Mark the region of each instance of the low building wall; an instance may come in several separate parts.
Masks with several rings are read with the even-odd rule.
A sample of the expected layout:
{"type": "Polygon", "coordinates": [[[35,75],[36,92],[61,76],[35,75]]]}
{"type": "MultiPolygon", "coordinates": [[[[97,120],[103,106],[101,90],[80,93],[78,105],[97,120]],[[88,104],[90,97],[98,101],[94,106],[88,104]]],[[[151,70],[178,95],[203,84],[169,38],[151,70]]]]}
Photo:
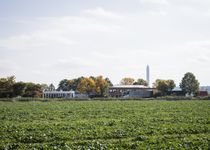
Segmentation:
{"type": "Polygon", "coordinates": [[[43,91],[43,98],[74,98],[75,96],[75,92],[73,91],[43,91]]]}

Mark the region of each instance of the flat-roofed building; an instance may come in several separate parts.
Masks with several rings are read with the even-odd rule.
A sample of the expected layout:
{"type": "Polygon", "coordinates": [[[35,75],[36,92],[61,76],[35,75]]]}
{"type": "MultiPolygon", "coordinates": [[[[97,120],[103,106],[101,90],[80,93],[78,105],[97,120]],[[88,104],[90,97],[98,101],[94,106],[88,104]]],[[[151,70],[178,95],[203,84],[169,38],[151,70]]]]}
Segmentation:
{"type": "Polygon", "coordinates": [[[75,91],[49,91],[51,90],[47,91],[44,90],[43,93],[43,98],[74,98],[75,96],[75,91]]]}
{"type": "Polygon", "coordinates": [[[134,98],[145,98],[152,97],[153,95],[156,90],[155,88],[151,88],[146,86],[140,85],[114,85],[116,86],[109,87],[109,96],[112,97],[117,97],[134,98]]]}

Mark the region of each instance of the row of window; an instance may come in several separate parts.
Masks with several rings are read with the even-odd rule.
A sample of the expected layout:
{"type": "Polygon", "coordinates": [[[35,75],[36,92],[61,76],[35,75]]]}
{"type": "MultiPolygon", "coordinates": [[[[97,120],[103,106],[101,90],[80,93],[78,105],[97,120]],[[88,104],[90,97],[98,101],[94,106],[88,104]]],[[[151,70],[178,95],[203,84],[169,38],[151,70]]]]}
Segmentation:
{"type": "Polygon", "coordinates": [[[65,94],[61,93],[62,94],[49,93],[51,94],[47,93],[43,95],[45,99],[46,98],[59,98],[70,97],[74,97],[74,94],[70,93],[69,94],[65,94]]]}
{"type": "Polygon", "coordinates": [[[109,92],[123,92],[136,91],[140,91],[138,89],[134,89],[130,90],[126,89],[110,89],[109,92]]]}

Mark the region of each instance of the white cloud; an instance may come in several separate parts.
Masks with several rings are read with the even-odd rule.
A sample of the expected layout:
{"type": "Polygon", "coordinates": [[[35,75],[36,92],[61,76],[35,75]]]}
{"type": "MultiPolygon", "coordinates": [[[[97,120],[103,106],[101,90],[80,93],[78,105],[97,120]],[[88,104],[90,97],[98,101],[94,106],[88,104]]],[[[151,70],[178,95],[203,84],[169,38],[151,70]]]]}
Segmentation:
{"type": "Polygon", "coordinates": [[[209,53],[210,55],[210,50],[209,52],[210,46],[210,40],[205,40],[201,41],[193,41],[187,42],[180,48],[184,49],[185,52],[187,49],[187,52],[198,53],[202,53],[200,52],[207,54],[205,53],[209,53]]]}
{"type": "Polygon", "coordinates": [[[171,7],[169,3],[169,0],[139,0],[143,15],[144,14],[154,16],[167,16],[170,10],[170,6],[171,7]]]}
{"type": "Polygon", "coordinates": [[[22,49],[37,48],[55,45],[59,45],[62,47],[71,46],[77,44],[77,42],[74,38],[80,37],[77,39],[81,40],[81,36],[83,35],[90,36],[96,34],[106,34],[115,32],[121,30],[121,27],[111,22],[101,22],[90,18],[70,16],[66,16],[64,17],[49,17],[37,19],[36,20],[31,22],[31,23],[36,24],[39,26],[43,25],[43,28],[35,30],[30,33],[26,33],[9,37],[8,38],[0,39],[0,47],[8,48],[13,49],[22,49]]]}
{"type": "Polygon", "coordinates": [[[95,9],[89,9],[84,11],[84,13],[94,16],[98,17],[102,17],[114,19],[122,19],[123,17],[123,16],[118,14],[111,11],[106,10],[100,7],[99,7],[95,9]]]}
{"type": "Polygon", "coordinates": [[[73,40],[66,38],[65,37],[60,35],[47,33],[44,31],[39,31],[29,34],[25,34],[9,37],[8,39],[4,39],[0,40],[0,46],[5,48],[14,49],[18,49],[22,50],[32,48],[37,48],[49,45],[59,43],[57,44],[67,45],[71,45],[75,42],[73,40]]]}
{"type": "Polygon", "coordinates": [[[89,6],[96,9],[77,10],[74,14],[61,13],[55,17],[40,17],[28,19],[22,21],[16,18],[19,22],[16,25],[14,20],[11,27],[21,26],[22,29],[17,28],[18,34],[11,33],[6,37],[1,36],[0,43],[1,50],[0,65],[1,75],[16,73],[18,79],[32,81],[54,83],[64,78],[69,78],[81,76],[96,75],[102,74],[109,77],[116,84],[122,77],[129,76],[136,78],[145,77],[145,68],[148,63],[151,67],[152,82],[157,78],[170,78],[179,82],[183,74],[187,71],[195,72],[202,81],[202,83],[210,84],[209,73],[207,67],[210,62],[210,45],[208,11],[200,9],[204,4],[198,8],[192,1],[196,1],[196,5],[198,0],[175,1],[169,0],[138,0],[137,3],[128,2],[123,13],[119,13],[122,7],[115,6],[110,3],[108,7],[89,6]],[[198,74],[205,71],[205,74],[198,74]],[[140,4],[137,6],[132,6],[135,4],[140,4]],[[4,67],[8,65],[8,69],[4,67]]]}
{"type": "Polygon", "coordinates": [[[93,51],[92,54],[94,57],[101,59],[101,58],[104,59],[112,59],[116,58],[116,56],[112,54],[102,53],[104,52],[93,51]]]}
{"type": "Polygon", "coordinates": [[[1,75],[8,76],[13,75],[15,71],[19,70],[20,68],[21,70],[20,66],[17,65],[19,64],[17,64],[10,59],[8,59],[2,58],[4,59],[0,59],[0,71],[1,69],[0,77],[1,75]]]}
{"type": "Polygon", "coordinates": [[[154,4],[167,5],[169,4],[168,0],[140,0],[141,3],[148,4],[154,4]]]}
{"type": "Polygon", "coordinates": [[[154,11],[149,11],[148,13],[153,16],[167,16],[168,14],[166,11],[162,10],[158,10],[154,11]]]}
{"type": "Polygon", "coordinates": [[[204,16],[209,17],[210,17],[210,9],[208,10],[205,12],[204,11],[204,16]]]}
{"type": "Polygon", "coordinates": [[[86,67],[96,67],[99,65],[94,61],[96,60],[92,60],[86,61],[88,60],[83,57],[74,56],[76,57],[72,57],[71,59],[64,58],[60,58],[54,61],[55,62],[51,64],[51,68],[54,69],[52,68],[57,68],[62,70],[66,70],[68,68],[71,70],[79,70],[86,67]]]}

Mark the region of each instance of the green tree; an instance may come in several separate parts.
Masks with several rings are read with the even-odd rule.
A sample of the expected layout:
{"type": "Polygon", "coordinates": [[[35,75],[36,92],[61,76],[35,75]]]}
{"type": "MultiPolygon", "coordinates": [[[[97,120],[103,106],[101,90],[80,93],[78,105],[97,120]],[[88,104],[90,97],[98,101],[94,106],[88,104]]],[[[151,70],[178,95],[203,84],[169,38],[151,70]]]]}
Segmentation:
{"type": "Polygon", "coordinates": [[[68,79],[64,79],[60,81],[58,86],[58,90],[68,91],[69,89],[69,80],[68,79]]]}
{"type": "Polygon", "coordinates": [[[138,80],[132,84],[134,85],[141,85],[148,86],[148,85],[147,81],[141,78],[140,79],[136,79],[138,80]]]}
{"type": "Polygon", "coordinates": [[[17,82],[13,84],[13,88],[14,96],[23,96],[25,92],[26,87],[26,83],[22,82],[17,82]]]}
{"type": "Polygon", "coordinates": [[[78,88],[78,85],[80,82],[84,77],[80,77],[75,79],[69,80],[69,90],[71,90],[78,91],[77,86],[78,88]]]}
{"type": "Polygon", "coordinates": [[[80,78],[73,79],[67,80],[69,79],[64,79],[59,82],[58,89],[56,90],[60,90],[67,91],[72,90],[77,91],[77,87],[80,82],[84,77],[78,77],[80,78]]]}
{"type": "Polygon", "coordinates": [[[15,82],[15,76],[9,76],[11,77],[4,78],[0,78],[0,97],[13,97],[14,93],[13,92],[13,86],[15,82]]]}
{"type": "Polygon", "coordinates": [[[41,84],[42,90],[48,90],[49,88],[50,87],[46,84],[41,84]]]}
{"type": "Polygon", "coordinates": [[[55,91],[55,86],[51,83],[49,86],[49,90],[51,91],[55,91]]]}
{"type": "Polygon", "coordinates": [[[112,86],[113,86],[113,84],[109,78],[108,77],[104,79],[107,81],[109,87],[112,86]]]}
{"type": "Polygon", "coordinates": [[[176,86],[175,82],[173,81],[175,80],[167,80],[168,87],[168,91],[170,91],[171,92],[176,86]]]}
{"type": "Polygon", "coordinates": [[[135,80],[134,79],[129,77],[126,77],[124,78],[120,81],[121,86],[122,85],[133,85],[133,84],[135,80]]]}
{"type": "Polygon", "coordinates": [[[199,86],[200,84],[193,73],[189,72],[187,72],[182,79],[181,84],[180,82],[180,87],[183,91],[185,94],[189,94],[189,95],[193,94],[193,95],[197,94],[199,90],[199,86]]]}
{"type": "Polygon", "coordinates": [[[30,82],[31,83],[26,83],[26,86],[25,91],[23,96],[26,97],[34,97],[38,98],[42,97],[43,92],[42,91],[42,86],[39,84],[32,83],[30,82]]]}

